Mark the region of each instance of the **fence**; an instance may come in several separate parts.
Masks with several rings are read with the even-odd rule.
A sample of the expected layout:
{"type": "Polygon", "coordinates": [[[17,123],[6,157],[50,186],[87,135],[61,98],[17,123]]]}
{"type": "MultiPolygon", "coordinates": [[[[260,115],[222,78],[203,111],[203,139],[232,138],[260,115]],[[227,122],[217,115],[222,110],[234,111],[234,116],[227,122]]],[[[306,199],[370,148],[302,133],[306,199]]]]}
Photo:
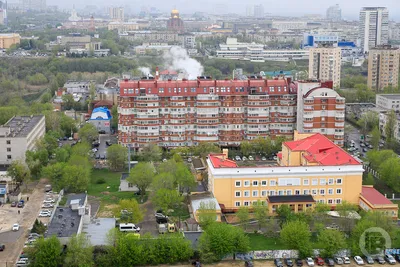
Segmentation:
{"type": "MultiPolygon", "coordinates": [[[[298,258],[299,254],[297,250],[267,250],[263,251],[253,251],[246,253],[236,253],[234,257],[234,259],[239,260],[272,260],[278,258],[298,258]]],[[[350,256],[351,254],[350,250],[341,250],[334,256],[342,257],[346,256],[350,256]]],[[[319,256],[320,254],[320,250],[314,248],[313,252],[313,256],[319,256]]],[[[223,259],[226,260],[230,260],[233,258],[231,257],[227,257],[223,259]]]]}

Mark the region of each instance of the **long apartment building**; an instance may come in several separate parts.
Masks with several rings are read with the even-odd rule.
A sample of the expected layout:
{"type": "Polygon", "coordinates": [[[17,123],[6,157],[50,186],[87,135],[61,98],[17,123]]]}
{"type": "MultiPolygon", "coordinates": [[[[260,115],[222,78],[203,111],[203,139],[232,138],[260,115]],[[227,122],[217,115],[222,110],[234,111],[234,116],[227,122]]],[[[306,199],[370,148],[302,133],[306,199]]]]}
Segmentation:
{"type": "Polygon", "coordinates": [[[302,212],[315,207],[316,203],[326,203],[333,209],[345,201],[358,205],[365,210],[377,210],[397,219],[398,206],[387,199],[371,186],[362,186],[362,177],[364,170],[362,164],[338,146],[333,143],[326,137],[318,133],[314,134],[299,134],[295,131],[294,140],[283,143],[282,150],[278,155],[278,161],[276,166],[259,166],[253,167],[241,166],[227,157],[227,149],[221,154],[212,154],[208,156],[208,188],[212,192],[223,212],[236,211],[242,206],[250,207],[259,200],[268,204],[270,214],[274,215],[280,205],[287,205],[295,212],[302,212]]]}
{"type": "Polygon", "coordinates": [[[379,46],[372,48],[370,48],[368,62],[368,87],[372,89],[377,91],[382,90],[386,87],[398,87],[398,80],[400,60],[400,48],[395,48],[389,45],[385,45],[383,46],[379,46]]]}
{"type": "MultiPolygon", "coordinates": [[[[244,141],[269,136],[273,138],[277,136],[286,136],[292,139],[298,117],[296,113],[304,111],[297,109],[297,83],[293,83],[290,79],[277,79],[271,80],[259,79],[237,80],[214,80],[200,78],[196,80],[142,80],[138,81],[126,80],[120,82],[120,94],[118,102],[119,124],[119,143],[139,149],[149,143],[156,143],[162,147],[192,146],[204,142],[213,142],[223,146],[238,146],[244,141]]],[[[343,135],[333,135],[337,144],[343,144],[343,135]]],[[[321,83],[314,82],[309,86],[321,87],[321,83]]],[[[344,117],[344,109],[339,109],[340,116],[344,117]]],[[[334,126],[324,124],[326,128],[334,126]]]]}

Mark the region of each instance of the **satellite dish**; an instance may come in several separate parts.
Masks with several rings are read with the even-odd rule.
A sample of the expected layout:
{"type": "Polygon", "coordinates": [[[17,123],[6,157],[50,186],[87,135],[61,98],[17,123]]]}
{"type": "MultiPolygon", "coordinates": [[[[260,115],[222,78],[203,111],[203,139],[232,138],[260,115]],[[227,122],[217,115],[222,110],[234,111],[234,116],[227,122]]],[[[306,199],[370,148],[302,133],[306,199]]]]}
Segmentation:
{"type": "Polygon", "coordinates": [[[263,76],[265,76],[265,72],[264,71],[260,71],[260,75],[263,76]]]}

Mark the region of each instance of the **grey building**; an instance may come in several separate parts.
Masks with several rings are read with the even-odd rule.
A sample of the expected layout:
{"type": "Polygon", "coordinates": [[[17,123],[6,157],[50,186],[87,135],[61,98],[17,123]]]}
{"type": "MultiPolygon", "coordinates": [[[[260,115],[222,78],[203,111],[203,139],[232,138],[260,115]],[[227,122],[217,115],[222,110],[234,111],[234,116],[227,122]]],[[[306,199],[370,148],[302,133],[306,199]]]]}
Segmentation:
{"type": "Polygon", "coordinates": [[[139,190],[136,186],[126,180],[129,176],[129,173],[122,173],[120,180],[120,184],[119,191],[127,191],[138,192],[139,190]]]}
{"type": "Polygon", "coordinates": [[[376,106],[381,109],[386,110],[394,110],[395,112],[399,112],[400,110],[400,94],[384,94],[380,95],[376,95],[376,106]]]}
{"type": "Polygon", "coordinates": [[[42,114],[38,116],[16,116],[10,119],[7,123],[0,127],[0,165],[10,165],[13,160],[20,160],[25,161],[25,154],[27,150],[33,150],[35,147],[36,140],[44,136],[45,132],[45,118],[42,114]]]}
{"type": "Polygon", "coordinates": [[[361,41],[361,47],[364,53],[369,51],[369,49],[375,47],[379,45],[383,45],[388,44],[389,32],[389,10],[385,7],[363,7],[360,12],[359,23],[359,37],[361,41]]]}
{"type": "Polygon", "coordinates": [[[105,134],[109,134],[111,131],[111,118],[112,120],[111,112],[105,107],[99,107],[94,109],[88,122],[89,123],[93,124],[99,132],[103,130],[105,134]]]}

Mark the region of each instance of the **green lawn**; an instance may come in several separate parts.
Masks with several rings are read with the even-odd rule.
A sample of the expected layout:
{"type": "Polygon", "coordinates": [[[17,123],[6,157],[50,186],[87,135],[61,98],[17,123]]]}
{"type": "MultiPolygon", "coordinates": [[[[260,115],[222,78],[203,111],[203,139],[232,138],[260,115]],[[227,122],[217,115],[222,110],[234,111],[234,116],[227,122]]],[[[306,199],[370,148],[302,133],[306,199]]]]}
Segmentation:
{"type": "Polygon", "coordinates": [[[182,203],[179,207],[174,209],[174,212],[171,213],[170,216],[175,217],[178,219],[180,217],[181,220],[184,220],[190,217],[190,212],[189,214],[188,206],[186,204],[182,203]]]}
{"type": "Polygon", "coordinates": [[[284,245],[279,238],[268,238],[262,235],[253,233],[249,233],[251,234],[246,234],[249,236],[250,240],[250,250],[272,250],[289,249],[284,245]]]}
{"type": "Polygon", "coordinates": [[[88,189],[88,195],[98,197],[101,201],[102,205],[112,204],[116,204],[121,199],[129,199],[134,198],[139,200],[139,196],[135,195],[131,192],[120,192],[119,189],[121,172],[113,172],[106,169],[95,169],[92,173],[91,178],[91,182],[88,189]],[[106,182],[98,184],[99,179],[106,182]]]}

